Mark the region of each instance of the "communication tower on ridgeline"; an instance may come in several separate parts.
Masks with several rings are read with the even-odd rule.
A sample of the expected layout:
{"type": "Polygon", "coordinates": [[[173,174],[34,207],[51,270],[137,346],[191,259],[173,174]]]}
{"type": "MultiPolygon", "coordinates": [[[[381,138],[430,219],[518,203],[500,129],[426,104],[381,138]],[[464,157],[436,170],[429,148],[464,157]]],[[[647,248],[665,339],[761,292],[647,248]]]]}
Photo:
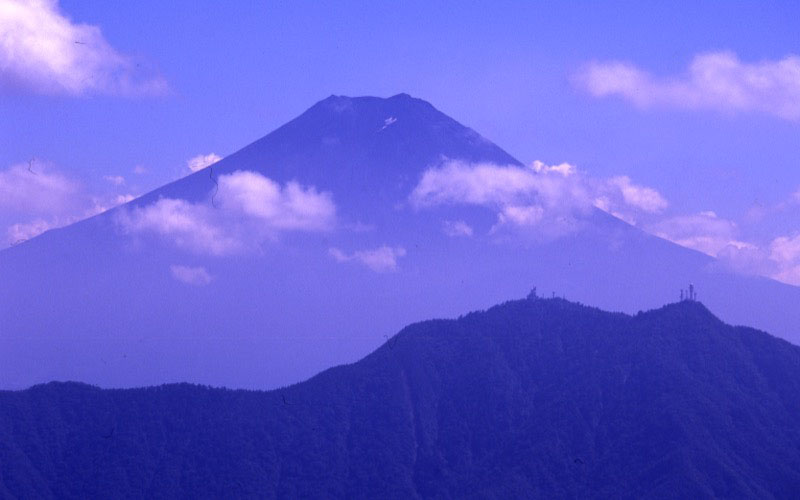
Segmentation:
{"type": "Polygon", "coordinates": [[[690,284],[688,290],[680,289],[680,302],[687,301],[697,301],[697,294],[693,284],[690,284]]]}

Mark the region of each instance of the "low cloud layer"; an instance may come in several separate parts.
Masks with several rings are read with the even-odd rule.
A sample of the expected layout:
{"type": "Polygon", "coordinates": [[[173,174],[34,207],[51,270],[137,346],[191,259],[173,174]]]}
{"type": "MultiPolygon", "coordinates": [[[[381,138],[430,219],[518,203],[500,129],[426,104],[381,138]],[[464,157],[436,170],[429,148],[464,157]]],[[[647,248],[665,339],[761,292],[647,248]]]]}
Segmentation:
{"type": "Polygon", "coordinates": [[[104,38],[99,27],[86,24],[74,23],[60,11],[57,0],[4,0],[0,6],[0,90],[40,94],[76,96],[90,94],[107,94],[128,96],[161,94],[167,91],[166,82],[160,76],[143,73],[131,59],[115,50],[104,38]]]}
{"type": "Polygon", "coordinates": [[[121,213],[118,220],[123,230],[131,234],[156,234],[179,247],[200,254],[223,255],[237,253],[253,249],[264,241],[277,237],[281,232],[292,231],[319,232],[330,230],[335,225],[336,209],[330,194],[317,192],[314,187],[304,187],[294,182],[282,186],[258,173],[249,171],[237,171],[217,178],[218,186],[212,205],[210,192],[207,201],[194,203],[181,199],[163,198],[147,206],[134,208],[121,213]]]}
{"type": "MultiPolygon", "coordinates": [[[[574,227],[579,217],[596,207],[627,220],[633,220],[640,213],[661,213],[669,204],[655,189],[634,184],[628,177],[621,176],[605,179],[591,178],[568,163],[550,166],[538,161],[527,167],[486,164],[473,164],[454,161],[425,171],[409,198],[415,209],[425,209],[440,205],[478,205],[494,210],[497,214],[496,230],[506,226],[537,228],[545,236],[557,235],[574,227]]],[[[457,228],[451,225],[445,231],[456,232],[457,228]]]]}
{"type": "Polygon", "coordinates": [[[351,254],[348,254],[336,248],[329,249],[329,254],[337,261],[342,263],[349,262],[356,262],[361,264],[378,273],[394,272],[398,270],[398,259],[406,255],[406,250],[401,247],[391,247],[384,245],[374,249],[356,251],[351,254]]]}
{"type": "Polygon", "coordinates": [[[627,62],[615,61],[597,61],[587,64],[576,77],[577,84],[595,97],[620,96],[640,108],[665,107],[688,109],[706,109],[727,112],[758,112],[789,120],[800,120],[800,57],[793,54],[777,60],[766,60],[754,62],[743,62],[733,52],[710,52],[696,55],[684,74],[670,77],[657,77],[627,62]]]}

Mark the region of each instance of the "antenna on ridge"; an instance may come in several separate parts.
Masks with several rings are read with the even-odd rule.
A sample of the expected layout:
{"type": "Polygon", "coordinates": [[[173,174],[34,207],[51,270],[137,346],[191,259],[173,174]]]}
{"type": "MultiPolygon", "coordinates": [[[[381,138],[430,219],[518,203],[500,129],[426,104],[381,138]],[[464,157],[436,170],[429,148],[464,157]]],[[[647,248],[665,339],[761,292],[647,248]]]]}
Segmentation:
{"type": "Polygon", "coordinates": [[[690,283],[688,290],[680,289],[680,302],[687,301],[697,301],[697,294],[695,290],[694,285],[690,283]]]}

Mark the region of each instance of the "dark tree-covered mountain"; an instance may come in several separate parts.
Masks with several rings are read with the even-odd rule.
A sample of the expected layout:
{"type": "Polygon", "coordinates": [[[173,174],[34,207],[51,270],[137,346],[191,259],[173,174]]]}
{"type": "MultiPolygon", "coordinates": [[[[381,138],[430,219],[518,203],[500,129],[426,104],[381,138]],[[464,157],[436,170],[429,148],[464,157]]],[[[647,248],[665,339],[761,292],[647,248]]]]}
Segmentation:
{"type": "Polygon", "coordinates": [[[682,302],[633,316],[607,312],[558,299],[516,300],[454,320],[427,321],[409,326],[356,364],[332,368],[303,383],[268,392],[217,389],[184,384],[137,389],[104,390],[77,383],[51,383],[16,392],[0,392],[0,496],[31,498],[215,497],[392,498],[439,497],[513,498],[517,497],[686,498],[734,497],[795,498],[800,494],[800,348],[755,329],[725,325],[698,302],[682,302]]]}

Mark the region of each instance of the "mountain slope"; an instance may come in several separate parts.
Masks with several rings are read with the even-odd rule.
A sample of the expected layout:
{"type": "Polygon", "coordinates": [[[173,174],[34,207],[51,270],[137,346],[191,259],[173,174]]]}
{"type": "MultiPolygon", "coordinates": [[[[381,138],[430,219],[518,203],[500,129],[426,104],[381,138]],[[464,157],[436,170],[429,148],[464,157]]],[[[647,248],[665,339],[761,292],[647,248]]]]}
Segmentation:
{"type": "Polygon", "coordinates": [[[732,275],[707,256],[647,234],[597,209],[581,215],[576,230],[555,238],[541,238],[535,226],[526,234],[499,235],[492,230],[499,220],[496,211],[478,206],[439,206],[417,209],[408,200],[426,170],[447,159],[501,165],[520,165],[503,150],[421,100],[402,95],[386,99],[335,97],[323,100],[286,125],[210,167],[147,194],[121,207],[0,252],[0,388],[20,388],[53,380],[75,380],[107,387],[129,387],[184,381],[232,387],[267,389],[303,380],[325,368],[361,358],[404,325],[427,317],[449,317],[465,310],[483,308],[536,286],[548,293],[631,313],[677,298],[678,290],[693,281],[702,299],[726,321],[756,326],[797,343],[800,337],[800,289],[769,280],[732,275]],[[236,202],[273,224],[273,214],[259,204],[265,196],[294,217],[272,231],[228,214],[226,203],[236,202]],[[240,173],[244,188],[259,187],[261,197],[226,198],[226,187],[240,173]],[[336,209],[327,226],[318,228],[303,218],[325,212],[326,202],[336,209]],[[473,235],[451,236],[442,229],[456,220],[468,223],[473,235]],[[241,251],[222,252],[236,238],[244,240],[241,251]]]}
{"type": "Polygon", "coordinates": [[[131,390],[101,390],[86,385],[54,383],[0,395],[0,490],[6,495],[53,497],[95,496],[422,497],[719,497],[796,497],[800,474],[800,349],[757,330],[724,325],[699,303],[683,302],[634,316],[609,313],[557,299],[517,300],[454,320],[427,321],[409,326],[359,363],[330,369],[304,383],[271,392],[221,390],[183,384],[131,390]]]}
{"type": "MultiPolygon", "coordinates": [[[[388,98],[331,96],[317,103],[298,117],[271,133],[218,162],[213,167],[215,174],[220,175],[238,170],[256,171],[280,182],[295,180],[310,182],[334,193],[348,194],[339,201],[346,212],[362,217],[371,211],[394,209],[386,200],[401,201],[407,197],[425,168],[438,163],[443,158],[459,159],[470,162],[488,162],[503,165],[520,163],[496,145],[436,109],[428,102],[403,94],[388,98]]],[[[202,200],[210,189],[214,187],[208,172],[204,170],[159,189],[140,199],[136,204],[146,204],[163,196],[202,200]]]]}

